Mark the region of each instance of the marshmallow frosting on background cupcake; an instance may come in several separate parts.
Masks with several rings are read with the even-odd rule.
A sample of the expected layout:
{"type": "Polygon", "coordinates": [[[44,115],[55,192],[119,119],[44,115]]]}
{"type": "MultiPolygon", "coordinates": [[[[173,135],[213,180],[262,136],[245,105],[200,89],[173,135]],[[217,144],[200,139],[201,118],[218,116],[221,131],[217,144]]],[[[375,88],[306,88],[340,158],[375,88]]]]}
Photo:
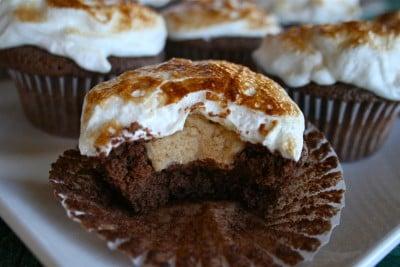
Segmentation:
{"type": "Polygon", "coordinates": [[[107,240],[109,247],[121,250],[137,265],[166,266],[290,266],[311,259],[319,249],[328,242],[333,228],[339,223],[341,210],[344,204],[344,183],[341,169],[337,156],[324,136],[309,124],[305,127],[303,114],[280,85],[261,74],[256,73],[243,66],[216,60],[196,61],[174,59],[164,63],[129,71],[110,81],[99,84],[86,95],[83,113],[79,149],[68,150],[51,166],[50,179],[55,194],[72,219],[107,240]]]}
{"type": "Polygon", "coordinates": [[[193,59],[224,59],[233,62],[251,66],[251,51],[257,48],[262,38],[267,34],[274,34],[279,32],[280,28],[274,16],[268,14],[254,4],[250,1],[232,0],[197,0],[193,1],[184,1],[166,9],[163,13],[166,20],[168,30],[167,57],[179,57],[193,59]]]}
{"type": "Polygon", "coordinates": [[[356,160],[371,154],[380,148],[384,142],[392,126],[396,113],[399,109],[400,93],[400,29],[400,23],[383,24],[379,21],[365,22],[360,21],[331,25],[294,27],[277,36],[267,36],[260,47],[254,54],[254,59],[259,67],[266,73],[280,79],[289,93],[300,106],[307,118],[321,129],[332,143],[342,160],[356,160]]]}
{"type": "Polygon", "coordinates": [[[358,18],[361,14],[361,10],[359,0],[285,0],[256,0],[259,5],[276,14],[282,24],[287,25],[310,23],[312,24],[333,23],[343,21],[347,21],[358,18]]]}
{"type": "Polygon", "coordinates": [[[11,0],[0,2],[0,64],[8,69],[18,88],[25,113],[33,124],[49,133],[65,136],[77,136],[79,132],[79,121],[84,94],[97,83],[127,70],[149,64],[161,62],[167,33],[163,18],[152,10],[134,3],[120,3],[106,4],[102,1],[67,0],[11,0]]]}

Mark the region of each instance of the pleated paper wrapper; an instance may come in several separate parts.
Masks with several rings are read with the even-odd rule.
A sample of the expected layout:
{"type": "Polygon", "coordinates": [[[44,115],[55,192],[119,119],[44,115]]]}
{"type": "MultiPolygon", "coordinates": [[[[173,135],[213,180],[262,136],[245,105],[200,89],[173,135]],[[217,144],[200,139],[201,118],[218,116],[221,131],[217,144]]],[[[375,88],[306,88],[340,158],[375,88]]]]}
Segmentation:
{"type": "Polygon", "coordinates": [[[293,266],[305,261],[311,261],[320,248],[328,242],[335,227],[339,224],[341,211],[344,206],[344,196],[345,186],[341,167],[336,154],[326,139],[316,128],[309,124],[304,136],[308,154],[307,159],[300,166],[296,176],[282,183],[281,194],[264,217],[259,217],[235,202],[223,201],[205,201],[186,204],[175,204],[152,211],[143,215],[130,213],[128,209],[112,200],[116,197],[106,189],[104,183],[91,173],[84,172],[87,158],[80,156],[78,149],[65,152],[53,166],[50,179],[56,197],[65,209],[69,218],[80,224],[89,232],[93,232],[106,241],[110,249],[121,251],[131,259],[133,266],[155,265],[170,266],[238,266],[239,264],[259,266],[293,266]]]}

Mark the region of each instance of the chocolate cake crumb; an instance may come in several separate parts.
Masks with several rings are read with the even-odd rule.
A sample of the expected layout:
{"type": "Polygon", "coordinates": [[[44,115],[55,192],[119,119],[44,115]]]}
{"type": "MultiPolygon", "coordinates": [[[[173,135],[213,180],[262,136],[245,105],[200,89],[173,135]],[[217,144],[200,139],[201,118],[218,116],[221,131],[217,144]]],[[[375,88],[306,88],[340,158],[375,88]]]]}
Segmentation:
{"type": "Polygon", "coordinates": [[[246,147],[236,158],[232,168],[224,169],[213,160],[197,160],[183,165],[175,164],[159,172],[155,171],[146,153],[145,141],[137,141],[135,142],[127,142],[112,151],[108,157],[99,158],[100,161],[97,166],[102,166],[97,171],[101,172],[105,182],[114,188],[129,201],[134,212],[143,213],[149,212],[162,206],[180,201],[226,200],[239,202],[245,207],[263,214],[270,203],[276,200],[278,194],[281,181],[292,175],[296,163],[270,153],[264,146],[247,143],[246,147]]]}

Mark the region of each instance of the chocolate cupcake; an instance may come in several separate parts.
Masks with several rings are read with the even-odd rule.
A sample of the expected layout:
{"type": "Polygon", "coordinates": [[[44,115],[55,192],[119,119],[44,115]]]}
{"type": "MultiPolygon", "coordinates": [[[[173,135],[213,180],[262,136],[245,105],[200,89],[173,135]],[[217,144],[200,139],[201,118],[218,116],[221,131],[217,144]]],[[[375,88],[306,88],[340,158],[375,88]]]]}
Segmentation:
{"type": "Polygon", "coordinates": [[[251,52],[258,47],[262,38],[267,34],[274,34],[279,32],[280,28],[276,21],[275,17],[267,14],[250,1],[224,0],[198,0],[194,1],[184,1],[165,10],[163,14],[166,20],[168,31],[168,38],[166,51],[169,58],[176,57],[198,60],[203,59],[222,59],[252,67],[251,52]]]}
{"type": "Polygon", "coordinates": [[[163,51],[167,34],[163,18],[153,11],[145,7],[132,3],[107,5],[100,1],[93,1],[89,3],[82,1],[47,0],[33,1],[27,3],[15,0],[0,2],[0,26],[0,67],[7,68],[18,89],[23,108],[28,119],[37,127],[49,133],[62,136],[75,137],[79,136],[79,124],[82,104],[84,96],[89,89],[99,82],[106,80],[127,70],[164,61],[163,51]]]}
{"type": "Polygon", "coordinates": [[[339,223],[340,210],[343,206],[344,184],[338,158],[323,135],[311,126],[304,132],[304,118],[300,110],[280,86],[271,80],[244,67],[223,61],[194,61],[175,59],[160,65],[150,66],[125,73],[114,80],[97,85],[85,98],[79,149],[66,151],[52,166],[50,178],[55,194],[67,211],[69,217],[107,240],[110,248],[117,248],[127,254],[136,265],[167,266],[205,266],[269,266],[294,265],[304,260],[310,260],[320,247],[328,241],[333,228],[339,223]]]}
{"type": "Polygon", "coordinates": [[[342,21],[347,21],[359,18],[361,14],[360,0],[317,0],[319,1],[311,0],[257,0],[256,2],[261,6],[277,15],[280,22],[284,25],[313,24],[334,23],[342,21]]]}
{"type": "Polygon", "coordinates": [[[400,58],[400,27],[395,25],[389,26],[376,22],[350,22],[334,25],[312,26],[295,27],[277,36],[266,37],[261,46],[254,54],[254,59],[263,72],[276,77],[288,91],[290,96],[297,102],[304,113],[306,118],[324,132],[343,161],[352,161],[360,159],[372,154],[380,148],[387,138],[399,108],[400,94],[399,76],[400,70],[398,62],[400,58]]]}

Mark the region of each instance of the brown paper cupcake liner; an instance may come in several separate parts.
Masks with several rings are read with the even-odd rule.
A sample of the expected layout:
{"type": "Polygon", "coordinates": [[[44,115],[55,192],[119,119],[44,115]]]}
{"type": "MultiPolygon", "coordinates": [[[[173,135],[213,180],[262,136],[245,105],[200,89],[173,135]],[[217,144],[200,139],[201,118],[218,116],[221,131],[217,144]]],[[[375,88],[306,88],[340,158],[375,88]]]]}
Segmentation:
{"type": "Polygon", "coordinates": [[[107,80],[122,72],[144,66],[163,62],[165,57],[163,52],[157,55],[148,57],[109,57],[108,59],[111,64],[111,72],[104,74],[90,71],[83,69],[70,59],[65,57],[54,55],[40,48],[32,46],[23,46],[19,47],[0,50],[0,66],[6,68],[18,89],[24,112],[29,120],[33,125],[46,132],[55,135],[67,137],[78,137],[79,133],[80,119],[81,110],[85,94],[94,86],[100,82],[107,80]]]}
{"type": "Polygon", "coordinates": [[[88,231],[97,233],[102,239],[106,240],[109,248],[120,250],[130,258],[135,266],[149,265],[164,266],[281,266],[294,265],[306,260],[311,260],[318,250],[329,241],[333,228],[339,224],[341,210],[344,206],[344,194],[345,186],[338,158],[328,142],[321,133],[310,125],[305,133],[305,142],[306,152],[294,176],[282,182],[282,192],[268,210],[264,217],[258,216],[244,208],[238,203],[231,201],[201,201],[189,203],[179,202],[142,214],[134,214],[110,187],[97,174],[86,170],[91,163],[89,158],[81,156],[78,150],[71,150],[64,153],[52,167],[50,174],[50,181],[55,195],[67,212],[68,217],[82,225],[88,231]]]}
{"type": "Polygon", "coordinates": [[[76,137],[79,135],[80,123],[80,117],[84,98],[86,93],[97,84],[115,76],[112,75],[94,74],[90,77],[58,76],[39,75],[26,73],[10,69],[9,74],[14,81],[19,93],[20,99],[25,115],[34,126],[50,134],[67,137],[76,137]]]}
{"type": "Polygon", "coordinates": [[[166,47],[166,53],[168,59],[175,58],[184,58],[194,60],[202,60],[215,59],[224,60],[243,65],[248,67],[255,70],[255,65],[252,59],[252,54],[253,50],[247,48],[239,49],[226,49],[222,47],[201,47],[189,45],[184,42],[176,42],[168,41],[166,47]]]}
{"type": "Polygon", "coordinates": [[[331,143],[338,155],[341,161],[353,161],[361,159],[373,154],[382,147],[388,136],[400,109],[400,104],[397,102],[381,100],[376,101],[350,100],[332,99],[327,97],[314,95],[303,90],[292,89],[288,89],[289,95],[299,106],[307,119],[326,135],[326,137],[331,143]]]}

